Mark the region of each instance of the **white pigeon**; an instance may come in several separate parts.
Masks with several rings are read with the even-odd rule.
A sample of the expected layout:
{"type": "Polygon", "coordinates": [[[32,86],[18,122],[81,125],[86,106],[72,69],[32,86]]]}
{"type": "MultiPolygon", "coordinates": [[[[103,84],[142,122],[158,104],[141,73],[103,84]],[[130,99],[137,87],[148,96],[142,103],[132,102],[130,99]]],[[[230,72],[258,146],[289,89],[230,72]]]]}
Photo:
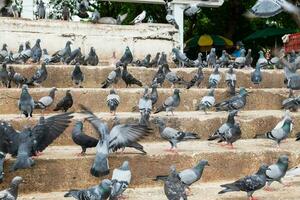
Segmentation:
{"type": "MultiPolygon", "coordinates": [[[[286,119],[289,119],[287,118],[291,119],[290,112],[289,110],[286,110],[285,114],[282,120],[276,125],[274,129],[280,129],[283,125],[286,119]]],[[[290,133],[293,129],[293,122],[290,127],[291,128],[290,131],[290,133]]]]}
{"type": "Polygon", "coordinates": [[[184,13],[185,15],[190,17],[201,11],[200,3],[193,3],[189,5],[188,5],[185,10],[184,13]]]}
{"type": "Polygon", "coordinates": [[[135,18],[131,23],[135,24],[139,24],[140,23],[145,19],[146,15],[146,11],[145,10],[135,18]]]}

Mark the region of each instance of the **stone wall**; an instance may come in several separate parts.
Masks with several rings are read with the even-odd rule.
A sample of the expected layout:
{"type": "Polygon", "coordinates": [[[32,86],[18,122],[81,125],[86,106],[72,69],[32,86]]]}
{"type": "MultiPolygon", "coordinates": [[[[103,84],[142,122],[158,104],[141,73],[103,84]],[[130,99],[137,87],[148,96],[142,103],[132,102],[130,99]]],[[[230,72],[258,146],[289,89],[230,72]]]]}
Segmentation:
{"type": "Polygon", "coordinates": [[[108,60],[112,55],[115,50],[117,57],[121,56],[126,46],[130,46],[135,58],[143,58],[148,52],[154,56],[158,51],[164,51],[170,54],[173,47],[178,46],[178,31],[168,24],[142,24],[134,26],[123,25],[121,26],[85,23],[48,20],[32,21],[31,20],[7,18],[0,18],[0,45],[7,43],[10,50],[17,51],[19,44],[29,40],[33,46],[37,37],[42,40],[41,47],[47,49],[50,54],[64,47],[66,41],[71,40],[73,43],[72,49],[79,47],[81,47],[83,53],[88,53],[90,47],[95,46],[97,53],[101,60],[108,60]]]}

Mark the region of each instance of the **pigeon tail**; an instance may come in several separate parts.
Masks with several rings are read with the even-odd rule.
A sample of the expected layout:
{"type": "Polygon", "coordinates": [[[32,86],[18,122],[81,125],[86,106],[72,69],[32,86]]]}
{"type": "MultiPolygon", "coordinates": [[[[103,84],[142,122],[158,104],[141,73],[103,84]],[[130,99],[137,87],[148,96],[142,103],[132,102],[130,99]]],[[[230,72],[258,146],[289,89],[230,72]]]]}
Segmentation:
{"type": "Polygon", "coordinates": [[[155,180],[154,178],[153,181],[166,181],[168,177],[168,175],[158,175],[160,176],[156,176],[155,180]]]}
{"type": "Polygon", "coordinates": [[[68,192],[63,196],[66,197],[76,197],[78,194],[79,190],[75,189],[70,189],[72,190],[68,190],[70,191],[68,192]]]}
{"type": "Polygon", "coordinates": [[[185,133],[183,140],[196,139],[200,139],[200,136],[199,138],[198,134],[190,132],[185,132],[184,135],[185,133]]]}
{"type": "Polygon", "coordinates": [[[104,171],[100,171],[93,167],[90,169],[90,172],[93,176],[98,177],[100,177],[108,175],[110,171],[109,169],[104,171]]]}
{"type": "Polygon", "coordinates": [[[217,193],[219,194],[223,194],[228,192],[239,191],[241,190],[234,184],[236,183],[232,183],[230,184],[225,184],[220,186],[224,188],[225,188],[225,189],[217,193]]]}
{"type": "Polygon", "coordinates": [[[135,149],[143,153],[143,154],[147,154],[147,153],[144,149],[142,145],[137,142],[135,142],[130,144],[127,146],[135,149]]]}
{"type": "Polygon", "coordinates": [[[10,171],[14,172],[12,171],[17,171],[19,169],[24,169],[32,167],[34,165],[34,161],[29,157],[27,156],[29,155],[18,155],[16,162],[15,162],[10,170],[10,171]]]}
{"type": "Polygon", "coordinates": [[[165,111],[165,107],[163,106],[159,106],[161,107],[158,107],[156,111],[153,113],[156,114],[162,111],[165,111]]]}
{"type": "Polygon", "coordinates": [[[216,132],[215,134],[214,134],[210,136],[209,135],[208,141],[212,141],[220,137],[219,136],[216,132]]]}
{"type": "Polygon", "coordinates": [[[38,101],[34,101],[34,109],[45,109],[46,107],[43,103],[38,101]]]}
{"type": "Polygon", "coordinates": [[[110,84],[108,83],[110,82],[105,81],[103,82],[102,83],[101,89],[102,88],[108,88],[110,84]]]}

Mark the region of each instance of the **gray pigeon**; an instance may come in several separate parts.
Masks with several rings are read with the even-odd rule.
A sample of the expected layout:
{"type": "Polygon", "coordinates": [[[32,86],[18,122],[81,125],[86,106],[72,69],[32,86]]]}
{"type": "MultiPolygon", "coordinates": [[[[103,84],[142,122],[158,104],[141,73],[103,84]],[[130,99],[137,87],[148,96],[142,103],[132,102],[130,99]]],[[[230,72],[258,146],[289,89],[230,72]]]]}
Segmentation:
{"type": "Polygon", "coordinates": [[[157,52],[156,56],[150,61],[148,66],[151,67],[157,67],[158,66],[158,62],[160,57],[160,52],[157,52]]]}
{"type": "Polygon", "coordinates": [[[19,191],[18,192],[19,188],[19,185],[24,182],[23,181],[22,177],[18,176],[17,176],[13,178],[8,189],[7,189],[0,191],[0,196],[1,200],[17,200],[19,191]]]}
{"type": "Polygon", "coordinates": [[[176,72],[170,70],[169,66],[168,64],[164,64],[163,66],[163,70],[165,75],[165,79],[172,84],[171,88],[174,88],[175,83],[176,84],[180,84],[187,85],[187,82],[181,77],[176,74],[176,72]]]}
{"type": "Polygon", "coordinates": [[[48,54],[47,49],[43,49],[43,53],[41,59],[41,61],[46,63],[47,64],[51,63],[50,62],[52,57],[48,54]]]}
{"type": "Polygon", "coordinates": [[[165,18],[168,23],[172,25],[177,29],[179,29],[179,25],[177,23],[174,15],[173,14],[173,10],[169,8],[167,10],[167,14],[165,18]]]}
{"type": "Polygon", "coordinates": [[[255,174],[242,178],[232,183],[221,185],[221,187],[226,188],[218,193],[218,194],[222,194],[224,193],[238,191],[242,191],[246,192],[249,199],[254,199],[252,195],[253,195],[254,192],[264,187],[266,183],[267,179],[266,174],[267,169],[268,171],[268,166],[264,164],[263,164],[255,174]]]}
{"type": "Polygon", "coordinates": [[[38,13],[38,19],[45,19],[46,13],[45,3],[41,0],[40,1],[38,5],[38,11],[37,9],[38,13]]]}
{"type": "Polygon", "coordinates": [[[9,74],[7,70],[7,64],[5,63],[3,63],[0,70],[0,82],[1,80],[2,87],[8,87],[10,86],[9,81],[9,74]]]}
{"type": "Polygon", "coordinates": [[[90,51],[87,57],[84,61],[84,64],[87,65],[95,66],[98,65],[99,61],[99,59],[96,53],[96,51],[94,47],[91,47],[90,51]]]}
{"type": "Polygon", "coordinates": [[[264,55],[264,53],[261,49],[258,53],[259,53],[259,59],[257,60],[256,67],[257,65],[260,66],[264,66],[268,65],[268,62],[264,55]]]}
{"type": "Polygon", "coordinates": [[[163,103],[162,105],[157,108],[157,109],[154,113],[154,114],[158,113],[162,111],[166,111],[168,115],[168,112],[171,112],[173,116],[174,115],[173,113],[174,109],[178,107],[180,104],[180,91],[179,89],[175,89],[172,96],[168,97],[163,103]]]}
{"type": "Polygon", "coordinates": [[[229,56],[227,52],[225,51],[227,50],[223,50],[222,53],[221,57],[217,60],[217,63],[220,64],[220,67],[226,67],[229,63],[229,56]]]}
{"type": "Polygon", "coordinates": [[[116,111],[118,106],[119,106],[120,102],[120,98],[118,94],[116,93],[114,89],[111,89],[106,101],[107,101],[107,106],[109,107],[110,113],[113,113],[111,114],[116,115],[116,111]]]}
{"type": "Polygon", "coordinates": [[[100,18],[100,14],[96,8],[92,14],[92,15],[91,19],[92,23],[98,23],[100,18]]]}
{"type": "Polygon", "coordinates": [[[155,84],[159,85],[161,87],[165,80],[165,75],[164,68],[163,66],[159,66],[158,70],[154,76],[152,80],[152,85],[155,84]]]}
{"type": "Polygon", "coordinates": [[[54,87],[50,90],[49,95],[45,96],[41,98],[37,101],[33,102],[35,103],[35,107],[33,108],[38,109],[42,109],[42,110],[46,109],[46,108],[51,106],[53,104],[55,97],[55,93],[57,90],[58,89],[54,87]]]}
{"type": "Polygon", "coordinates": [[[210,89],[210,90],[207,96],[204,96],[199,103],[196,109],[197,110],[202,110],[206,113],[207,113],[206,110],[212,108],[213,104],[214,106],[215,101],[214,92],[214,88],[210,89]]]}
{"type": "Polygon", "coordinates": [[[233,69],[233,66],[231,65],[229,65],[229,69],[226,74],[225,77],[226,82],[229,89],[229,91],[230,95],[234,96],[236,93],[235,89],[236,87],[236,82],[237,80],[236,75],[233,69]]]}
{"type": "Polygon", "coordinates": [[[219,135],[219,139],[218,143],[222,142],[226,142],[226,145],[230,146],[228,147],[232,149],[233,149],[233,143],[237,141],[237,140],[241,138],[241,132],[240,125],[237,123],[236,123],[226,131],[224,133],[220,133],[219,135]]]}
{"type": "Polygon", "coordinates": [[[82,88],[82,85],[81,85],[84,80],[84,75],[80,68],[79,62],[78,64],[77,62],[73,71],[72,70],[72,74],[71,78],[73,82],[76,86],[79,86],[79,88],[82,88]]]}
{"type": "Polygon", "coordinates": [[[28,40],[25,44],[25,48],[21,53],[19,59],[21,61],[17,61],[19,62],[26,63],[29,58],[31,58],[32,54],[32,52],[29,41],[28,40]]]}
{"type": "Polygon", "coordinates": [[[245,49],[241,49],[240,52],[240,56],[236,58],[235,57],[234,66],[238,68],[243,68],[245,65],[246,59],[245,54],[246,50],[245,49]]]}
{"type": "Polygon", "coordinates": [[[124,64],[128,64],[132,63],[133,59],[133,56],[131,51],[129,47],[127,46],[123,55],[120,60],[120,62],[124,64]]]}
{"type": "Polygon", "coordinates": [[[75,65],[76,63],[85,64],[84,61],[84,56],[82,54],[81,49],[80,47],[76,49],[72,51],[71,51],[70,55],[68,55],[62,60],[60,61],[62,61],[66,64],[73,64],[75,61],[75,65]]]}
{"type": "Polygon", "coordinates": [[[80,146],[81,146],[82,150],[83,151],[79,154],[77,154],[82,156],[85,155],[86,151],[87,148],[91,148],[96,147],[98,143],[98,139],[97,139],[85,134],[83,131],[83,125],[82,121],[77,121],[74,126],[72,132],[72,139],[74,143],[80,146]]]}
{"type": "Polygon", "coordinates": [[[120,79],[122,74],[121,67],[118,67],[117,65],[116,69],[109,73],[106,79],[106,80],[101,83],[103,85],[100,87],[104,88],[108,88],[111,84],[115,83],[116,84],[119,80],[120,79]]]}
{"type": "Polygon", "coordinates": [[[157,90],[158,84],[152,84],[151,87],[152,88],[151,92],[150,97],[152,104],[152,106],[155,105],[158,100],[158,91],[157,90]]]}
{"type": "Polygon", "coordinates": [[[110,200],[116,200],[122,197],[123,192],[127,189],[131,181],[131,173],[128,161],[124,161],[120,168],[117,168],[113,170],[112,179],[111,177],[112,183],[112,188],[110,198],[110,200]]]}
{"type": "Polygon", "coordinates": [[[18,103],[19,110],[22,112],[20,113],[25,115],[25,117],[32,117],[32,115],[34,108],[34,101],[30,94],[29,95],[28,88],[28,87],[25,83],[22,87],[22,91],[18,103]]]}
{"type": "Polygon", "coordinates": [[[282,108],[286,110],[288,110],[296,112],[300,106],[300,96],[296,97],[293,94],[293,90],[290,89],[289,92],[289,96],[288,98],[283,100],[282,104],[282,108]]]}
{"type": "Polygon", "coordinates": [[[272,190],[268,187],[272,184],[272,182],[276,181],[282,184],[283,184],[282,180],[281,179],[285,176],[288,169],[289,160],[288,156],[284,155],[280,156],[277,162],[278,163],[273,164],[268,167],[269,168],[266,172],[267,180],[267,185],[265,189],[268,190],[272,190]]]}
{"type": "Polygon", "coordinates": [[[183,63],[185,65],[189,65],[190,63],[190,61],[188,57],[177,48],[173,48],[172,51],[175,57],[175,59],[181,63],[183,63]]]}
{"type": "Polygon", "coordinates": [[[151,58],[151,54],[147,54],[145,58],[142,60],[138,60],[133,63],[134,64],[140,67],[149,67],[151,58]]]}
{"type": "Polygon", "coordinates": [[[41,40],[39,39],[37,39],[35,44],[32,48],[31,50],[32,54],[31,53],[32,62],[35,63],[40,61],[42,54],[42,50],[40,44],[41,40]]]}
{"type": "Polygon", "coordinates": [[[251,74],[251,82],[256,85],[260,84],[262,81],[262,77],[261,66],[258,64],[256,64],[256,68],[255,69],[251,74]]]}
{"type": "Polygon", "coordinates": [[[253,59],[251,55],[252,51],[253,50],[249,49],[248,50],[246,57],[245,63],[245,67],[249,67],[249,69],[252,65],[253,59]]]}
{"type": "Polygon", "coordinates": [[[208,88],[217,88],[218,85],[221,79],[221,77],[220,73],[218,69],[219,69],[219,65],[217,64],[214,69],[214,70],[210,76],[208,82],[208,88]]]}
{"type": "Polygon", "coordinates": [[[157,124],[158,128],[159,128],[159,132],[162,138],[170,142],[171,146],[171,148],[167,151],[177,152],[177,143],[188,140],[200,139],[200,136],[199,138],[198,134],[190,132],[179,131],[173,128],[167,127],[165,122],[162,118],[158,117],[157,116],[154,120],[154,123],[157,124]]]}
{"type": "Polygon", "coordinates": [[[218,103],[213,107],[216,107],[216,111],[223,111],[238,110],[244,108],[247,102],[247,97],[250,92],[248,92],[245,88],[241,87],[238,94],[235,96],[234,96],[227,100],[225,100],[219,103],[218,103]]]}
{"type": "Polygon", "coordinates": [[[238,112],[238,110],[233,110],[229,112],[227,119],[227,121],[220,126],[217,131],[212,134],[208,139],[209,140],[221,139],[222,135],[226,135],[224,134],[229,131],[232,127],[233,128],[236,123],[235,122],[235,118],[233,117],[237,116],[238,112]]]}
{"type": "Polygon", "coordinates": [[[198,68],[202,67],[201,68],[205,67],[205,66],[202,60],[202,54],[200,51],[198,54],[198,58],[195,60],[190,60],[189,63],[189,67],[194,67],[198,68]]]}
{"type": "Polygon", "coordinates": [[[11,82],[14,82],[17,86],[18,88],[27,82],[27,78],[26,78],[22,75],[19,73],[15,72],[14,68],[11,66],[9,66],[8,73],[9,77],[9,81],[10,81],[9,85],[11,85],[11,82]]]}
{"type": "Polygon", "coordinates": [[[34,85],[41,86],[41,83],[45,81],[47,79],[48,75],[47,69],[46,67],[46,63],[42,63],[41,67],[37,69],[33,76],[28,81],[26,84],[29,85],[34,85]]]}
{"type": "MultiPolygon", "coordinates": [[[[182,183],[189,189],[189,188],[191,185],[199,180],[200,180],[201,177],[203,173],[205,166],[209,166],[209,164],[207,160],[200,160],[195,167],[187,169],[184,170],[178,173],[179,176],[182,183]]],[[[164,180],[164,182],[167,178],[167,176],[157,176],[155,180],[164,180]]]]}
{"type": "Polygon", "coordinates": [[[69,90],[67,90],[66,93],[65,97],[64,97],[58,102],[56,106],[53,110],[53,111],[57,111],[61,110],[65,112],[67,112],[68,109],[72,107],[73,103],[73,99],[71,93],[71,91],[69,90]]]}
{"type": "Polygon", "coordinates": [[[168,177],[164,184],[164,190],[165,194],[168,199],[169,200],[187,200],[187,195],[185,191],[185,187],[176,171],[175,165],[170,167],[170,172],[168,177]]]}
{"type": "Polygon", "coordinates": [[[111,193],[112,182],[110,180],[106,179],[104,179],[99,185],[86,189],[81,190],[73,189],[69,190],[64,196],[65,197],[72,197],[78,200],[107,200],[109,197],[111,193]]]}
{"type": "Polygon", "coordinates": [[[7,44],[4,43],[1,50],[0,51],[0,62],[1,64],[8,55],[7,44]]]}
{"type": "Polygon", "coordinates": [[[140,98],[138,106],[140,114],[141,114],[140,122],[138,122],[142,125],[149,126],[149,122],[150,116],[152,109],[152,103],[150,93],[148,91],[148,87],[145,87],[144,94],[142,97],[143,98],[140,98]]]}
{"type": "Polygon", "coordinates": [[[216,54],[216,50],[215,48],[211,48],[211,50],[209,54],[207,56],[207,61],[208,67],[214,67],[216,64],[216,58],[217,60],[216,56],[217,58],[216,54]]]}
{"type": "Polygon", "coordinates": [[[144,10],[143,9],[142,13],[135,17],[136,18],[129,23],[132,24],[137,24],[142,23],[143,19],[144,20],[146,16],[146,11],[144,10]]]}
{"type": "Polygon", "coordinates": [[[164,64],[168,64],[167,57],[166,53],[164,52],[163,51],[158,61],[158,66],[162,66],[164,64]]]}
{"type": "Polygon", "coordinates": [[[67,42],[64,48],[58,51],[53,54],[51,60],[49,61],[53,63],[64,62],[70,55],[71,57],[71,47],[70,47],[72,43],[71,41],[67,41],[67,42]]]}
{"type": "Polygon", "coordinates": [[[191,3],[185,8],[184,13],[185,15],[191,17],[200,12],[201,10],[201,4],[199,3],[191,3]]]}

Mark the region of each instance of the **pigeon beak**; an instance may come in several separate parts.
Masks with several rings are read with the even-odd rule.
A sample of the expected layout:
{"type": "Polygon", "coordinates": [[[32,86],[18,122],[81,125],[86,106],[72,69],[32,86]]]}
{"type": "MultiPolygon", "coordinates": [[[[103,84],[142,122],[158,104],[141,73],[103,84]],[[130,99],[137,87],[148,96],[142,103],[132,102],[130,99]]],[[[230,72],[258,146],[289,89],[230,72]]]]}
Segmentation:
{"type": "Polygon", "coordinates": [[[208,163],[205,165],[210,166],[210,164],[208,163]]]}

